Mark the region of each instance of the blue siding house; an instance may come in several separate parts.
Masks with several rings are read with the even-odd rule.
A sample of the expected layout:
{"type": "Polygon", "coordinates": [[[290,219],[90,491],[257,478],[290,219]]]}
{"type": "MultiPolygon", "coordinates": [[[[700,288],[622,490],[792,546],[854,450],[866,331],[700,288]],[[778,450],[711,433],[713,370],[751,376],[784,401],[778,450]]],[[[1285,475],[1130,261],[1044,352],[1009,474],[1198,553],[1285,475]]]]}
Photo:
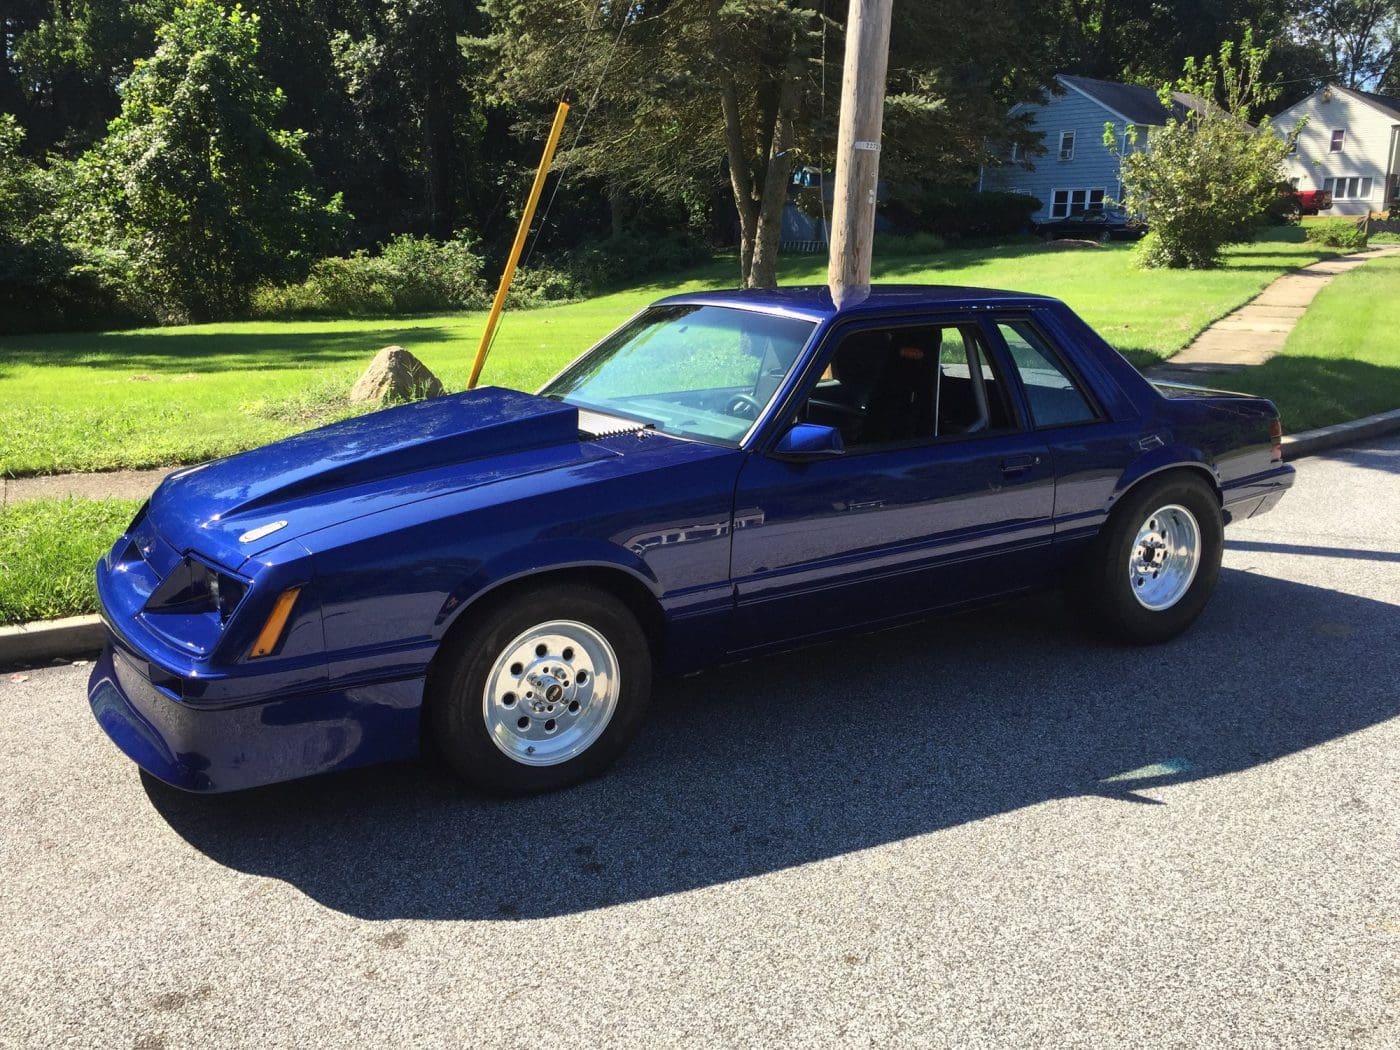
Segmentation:
{"type": "Polygon", "coordinates": [[[979,190],[1023,193],[1040,199],[1043,207],[1032,217],[1038,222],[1064,217],[1076,211],[1123,198],[1120,158],[1104,145],[1105,124],[1112,124],[1119,154],[1147,148],[1147,128],[1164,125],[1169,117],[1202,105],[1196,98],[1177,92],[1170,109],[1163,105],[1154,89],[1059,73],[1045,103],[1021,103],[1011,110],[1012,115],[1029,115],[1031,129],[1039,134],[1043,152],[1031,155],[1014,147],[1001,159],[984,164],[979,177],[979,190]]]}

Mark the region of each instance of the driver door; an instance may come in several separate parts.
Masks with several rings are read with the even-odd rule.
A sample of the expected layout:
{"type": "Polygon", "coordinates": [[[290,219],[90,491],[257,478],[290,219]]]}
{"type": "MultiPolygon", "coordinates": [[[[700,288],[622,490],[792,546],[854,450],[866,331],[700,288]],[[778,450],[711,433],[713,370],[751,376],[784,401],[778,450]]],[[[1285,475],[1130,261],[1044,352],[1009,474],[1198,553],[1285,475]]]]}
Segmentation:
{"type": "Polygon", "coordinates": [[[749,456],[738,478],[731,563],[736,603],[735,653],[860,626],[875,625],[1027,587],[1051,543],[1054,482],[1050,453],[1020,418],[998,362],[977,325],[933,321],[838,332],[819,375],[813,375],[793,419],[838,427],[845,439],[845,453],[828,459],[786,459],[769,449],[749,456]]]}

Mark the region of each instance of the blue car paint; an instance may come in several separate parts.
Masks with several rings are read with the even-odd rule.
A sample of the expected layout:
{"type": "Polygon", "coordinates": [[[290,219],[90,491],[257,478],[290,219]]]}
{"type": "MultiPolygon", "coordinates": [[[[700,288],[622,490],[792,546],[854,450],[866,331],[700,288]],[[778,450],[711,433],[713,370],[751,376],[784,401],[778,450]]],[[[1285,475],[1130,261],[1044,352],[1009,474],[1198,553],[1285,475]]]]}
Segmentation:
{"type": "Polygon", "coordinates": [[[1043,297],[976,289],[888,286],[838,311],[824,288],[678,295],[662,302],[723,305],[810,318],[817,325],[800,361],[738,449],[644,430],[594,438],[580,435],[575,408],[528,394],[490,388],[384,410],[171,475],[97,569],[98,592],[111,643],[92,675],[89,698],[98,721],[123,751],[155,776],[191,791],[221,791],[416,755],[425,678],[446,634],[503,586],[546,574],[579,573],[621,588],[650,615],[661,669],[682,674],[730,659],[1055,584],[1132,484],[1164,469],[1197,469],[1220,489],[1228,516],[1266,511],[1291,483],[1293,469],[1270,461],[1272,404],[1257,398],[1180,390],[1165,398],[1062,303],[1043,297]],[[1030,430],[1024,392],[1012,381],[1021,431],[803,460],[773,454],[791,410],[841,333],[856,325],[938,320],[980,324],[1004,374],[1012,375],[992,317],[1028,318],[1056,343],[1095,401],[1101,418],[1074,426],[1030,430]],[[144,608],[159,580],[192,555],[249,585],[235,615],[208,645],[207,624],[182,623],[144,608]],[[253,660],[246,655],[278,595],[301,587],[284,641],[275,655],[253,660]],[[278,528],[246,544],[238,538],[271,524],[278,528]]]}

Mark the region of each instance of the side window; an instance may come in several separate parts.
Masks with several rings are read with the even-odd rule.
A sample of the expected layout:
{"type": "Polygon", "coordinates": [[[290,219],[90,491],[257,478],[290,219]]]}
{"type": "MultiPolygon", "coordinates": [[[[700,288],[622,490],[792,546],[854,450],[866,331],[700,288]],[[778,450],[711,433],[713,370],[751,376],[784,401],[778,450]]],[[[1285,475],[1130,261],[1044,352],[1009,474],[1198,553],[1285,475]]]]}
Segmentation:
{"type": "Polygon", "coordinates": [[[976,326],[938,325],[911,325],[888,329],[865,330],[845,337],[833,353],[826,371],[799,413],[799,419],[838,428],[848,448],[906,443],[1014,428],[1006,384],[998,380],[976,326]]]}
{"type": "Polygon", "coordinates": [[[1024,386],[1035,426],[1039,428],[1069,425],[1091,421],[1097,418],[1094,410],[1074,382],[1057,356],[1029,324],[1017,321],[1002,321],[997,327],[1005,342],[1024,386]]]}

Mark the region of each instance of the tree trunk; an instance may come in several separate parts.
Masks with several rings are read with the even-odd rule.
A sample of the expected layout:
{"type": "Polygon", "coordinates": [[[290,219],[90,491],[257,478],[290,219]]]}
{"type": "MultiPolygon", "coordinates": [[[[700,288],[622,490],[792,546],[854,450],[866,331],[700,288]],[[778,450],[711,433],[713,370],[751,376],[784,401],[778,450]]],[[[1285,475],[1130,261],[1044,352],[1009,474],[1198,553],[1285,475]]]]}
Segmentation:
{"type": "Polygon", "coordinates": [[[740,111],[736,87],[732,78],[726,76],[721,89],[721,100],[725,126],[726,153],[735,203],[740,225],[740,287],[747,287],[752,266],[758,222],[758,210],[754,199],[748,152],[744,146],[740,111]]]}
{"type": "Polygon", "coordinates": [[[791,144],[801,93],[800,69],[789,68],[787,77],[783,81],[767,155],[753,254],[745,287],[758,288],[775,288],[777,281],[776,267],[781,234],[782,214],[787,202],[788,186],[792,168],[791,144]]]}

